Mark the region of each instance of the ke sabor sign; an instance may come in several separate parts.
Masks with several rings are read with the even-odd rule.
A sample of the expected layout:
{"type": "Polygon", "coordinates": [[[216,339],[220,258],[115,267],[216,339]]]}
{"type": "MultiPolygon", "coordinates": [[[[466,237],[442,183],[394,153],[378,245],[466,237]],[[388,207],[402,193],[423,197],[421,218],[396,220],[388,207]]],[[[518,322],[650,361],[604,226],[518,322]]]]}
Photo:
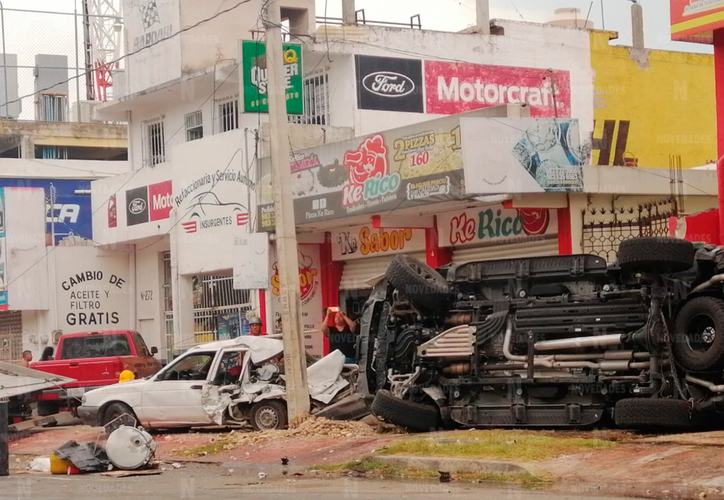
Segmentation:
{"type": "MultiPolygon", "coordinates": [[[[258,113],[268,113],[268,67],[266,53],[266,47],[264,43],[253,41],[241,41],[241,51],[243,78],[243,85],[242,92],[245,112],[258,113]]],[[[304,110],[303,96],[302,53],[301,44],[283,44],[285,88],[288,114],[303,114],[304,110]]]]}
{"type": "Polygon", "coordinates": [[[426,247],[425,229],[399,228],[375,228],[368,225],[333,231],[331,236],[332,248],[332,260],[341,261],[380,256],[424,251],[426,247]]]}

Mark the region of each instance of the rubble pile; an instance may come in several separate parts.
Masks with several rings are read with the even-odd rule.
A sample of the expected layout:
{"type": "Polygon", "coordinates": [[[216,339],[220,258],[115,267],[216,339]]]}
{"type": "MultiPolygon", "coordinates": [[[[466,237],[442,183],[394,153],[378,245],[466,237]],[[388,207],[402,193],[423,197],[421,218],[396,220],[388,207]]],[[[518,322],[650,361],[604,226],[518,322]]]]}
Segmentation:
{"type": "Polygon", "coordinates": [[[232,443],[223,447],[228,450],[232,448],[259,444],[271,440],[301,437],[322,437],[343,438],[366,437],[376,436],[377,432],[370,426],[364,423],[355,421],[337,421],[324,418],[308,417],[300,425],[293,429],[247,433],[234,433],[235,437],[232,443]]]}

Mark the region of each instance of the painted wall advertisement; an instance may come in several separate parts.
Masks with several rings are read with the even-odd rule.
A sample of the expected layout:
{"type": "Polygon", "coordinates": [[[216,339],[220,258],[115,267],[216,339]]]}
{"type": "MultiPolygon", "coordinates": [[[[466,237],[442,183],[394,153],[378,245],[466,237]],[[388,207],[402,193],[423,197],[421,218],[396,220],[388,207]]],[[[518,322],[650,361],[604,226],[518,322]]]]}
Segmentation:
{"type": "Polygon", "coordinates": [[[7,289],[8,285],[7,274],[7,256],[6,233],[5,201],[4,188],[0,188],[0,311],[8,310],[8,294],[7,289]]]}
{"type": "Polygon", "coordinates": [[[130,296],[128,271],[129,267],[127,256],[100,256],[94,247],[71,247],[56,249],[58,270],[56,285],[56,291],[58,295],[58,315],[60,327],[64,333],[95,331],[127,328],[130,323],[130,296]]]}
{"type": "MultiPolygon", "coordinates": [[[[295,217],[298,224],[394,210],[441,201],[459,199],[464,193],[462,153],[462,140],[459,117],[448,117],[293,153],[291,160],[292,189],[295,202],[295,217]]],[[[260,228],[267,230],[274,228],[274,215],[271,196],[271,177],[268,159],[262,161],[262,206],[260,212],[260,228]]]]}
{"type": "Polygon", "coordinates": [[[444,213],[437,216],[439,244],[442,247],[453,247],[476,244],[509,242],[517,240],[558,234],[558,219],[556,210],[544,209],[506,209],[499,206],[444,213]]]}
{"type": "Polygon", "coordinates": [[[590,143],[582,144],[577,120],[517,119],[483,119],[461,118],[462,138],[466,146],[463,151],[466,177],[466,188],[469,193],[481,194],[556,192],[580,192],[583,188],[583,176],[582,165],[589,165],[591,150],[590,143]]]}
{"type": "Polygon", "coordinates": [[[704,43],[713,43],[713,30],[724,28],[724,0],[670,0],[670,8],[672,39],[680,41],[688,41],[704,43]]]}
{"type": "Polygon", "coordinates": [[[571,94],[570,73],[566,71],[551,71],[544,69],[484,65],[436,61],[425,61],[425,78],[427,113],[434,114],[455,114],[473,110],[508,104],[529,103],[532,117],[571,117],[571,94]]]}
{"type": "MultiPolygon", "coordinates": [[[[243,77],[242,82],[243,86],[242,90],[244,111],[251,113],[268,113],[268,69],[265,43],[255,41],[242,41],[240,49],[242,64],[243,77]]],[[[303,89],[303,65],[301,44],[284,44],[283,48],[285,85],[286,89],[287,110],[288,114],[303,114],[304,110],[303,89]]]]}
{"type": "Polygon", "coordinates": [[[422,65],[422,60],[355,55],[355,62],[357,85],[358,105],[359,109],[424,113],[422,65]]]}
{"type": "Polygon", "coordinates": [[[369,225],[355,227],[332,231],[331,235],[332,247],[332,257],[334,261],[341,261],[380,256],[425,251],[426,245],[425,230],[408,228],[375,228],[369,225]]]}
{"type": "MultiPolygon", "coordinates": [[[[323,335],[319,329],[323,320],[323,311],[320,254],[319,245],[299,245],[299,280],[301,297],[302,321],[305,334],[305,347],[308,353],[317,356],[323,355],[324,347],[323,335]]],[[[268,333],[282,334],[280,284],[276,251],[273,251],[270,286],[271,292],[271,308],[274,320],[273,329],[271,325],[267,325],[268,333]]]]}

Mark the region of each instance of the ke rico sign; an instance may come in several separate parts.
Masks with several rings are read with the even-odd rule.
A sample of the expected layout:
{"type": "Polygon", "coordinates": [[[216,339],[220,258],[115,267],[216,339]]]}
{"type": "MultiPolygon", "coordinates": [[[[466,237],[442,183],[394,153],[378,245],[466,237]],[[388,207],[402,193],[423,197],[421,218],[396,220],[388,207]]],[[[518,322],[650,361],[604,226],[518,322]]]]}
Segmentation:
{"type": "MultiPolygon", "coordinates": [[[[243,72],[242,89],[244,111],[250,113],[268,113],[268,69],[266,53],[266,46],[263,42],[251,41],[242,41],[240,51],[242,58],[242,68],[243,72]]],[[[300,44],[283,44],[285,90],[288,114],[304,114],[302,49],[300,44]]]]}
{"type": "Polygon", "coordinates": [[[548,209],[505,209],[501,207],[485,207],[478,209],[446,213],[437,216],[438,224],[439,246],[444,247],[451,247],[485,243],[493,243],[547,236],[557,234],[558,230],[557,211],[548,209]]]}
{"type": "MultiPolygon", "coordinates": [[[[291,180],[296,222],[302,224],[342,218],[355,215],[372,214],[412,207],[443,201],[457,200],[464,197],[464,184],[460,117],[446,117],[380,133],[296,152],[291,159],[291,180]]],[[[274,229],[270,165],[267,159],[262,159],[261,218],[260,230],[274,229]]]]}
{"type": "Polygon", "coordinates": [[[425,251],[426,247],[425,231],[421,229],[401,228],[374,228],[368,225],[332,231],[332,260],[341,261],[405,253],[425,251]]]}
{"type": "Polygon", "coordinates": [[[483,65],[434,61],[425,61],[426,110],[430,114],[454,114],[508,104],[527,103],[530,107],[532,117],[571,117],[571,94],[570,73],[566,71],[551,71],[544,69],[483,65]]]}
{"type": "Polygon", "coordinates": [[[58,315],[64,333],[131,328],[129,323],[131,294],[128,283],[128,256],[99,256],[94,247],[69,247],[57,249],[58,266],[59,272],[56,286],[58,297],[58,315]]]}

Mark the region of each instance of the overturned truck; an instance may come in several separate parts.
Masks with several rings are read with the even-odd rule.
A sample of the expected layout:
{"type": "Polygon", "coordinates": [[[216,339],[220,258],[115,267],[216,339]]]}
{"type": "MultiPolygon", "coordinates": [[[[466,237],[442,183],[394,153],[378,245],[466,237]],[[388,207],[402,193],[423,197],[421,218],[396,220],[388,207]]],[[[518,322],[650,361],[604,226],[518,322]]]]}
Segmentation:
{"type": "Polygon", "coordinates": [[[724,409],[724,249],[708,245],[697,249],[689,242],[668,238],[638,238],[621,243],[618,263],[610,264],[598,256],[579,255],[465,263],[435,270],[407,256],[399,256],[391,263],[385,279],[378,283],[363,313],[360,344],[361,388],[375,395],[371,411],[393,423],[421,431],[444,427],[583,427],[610,419],[622,428],[687,428],[724,409]]]}

